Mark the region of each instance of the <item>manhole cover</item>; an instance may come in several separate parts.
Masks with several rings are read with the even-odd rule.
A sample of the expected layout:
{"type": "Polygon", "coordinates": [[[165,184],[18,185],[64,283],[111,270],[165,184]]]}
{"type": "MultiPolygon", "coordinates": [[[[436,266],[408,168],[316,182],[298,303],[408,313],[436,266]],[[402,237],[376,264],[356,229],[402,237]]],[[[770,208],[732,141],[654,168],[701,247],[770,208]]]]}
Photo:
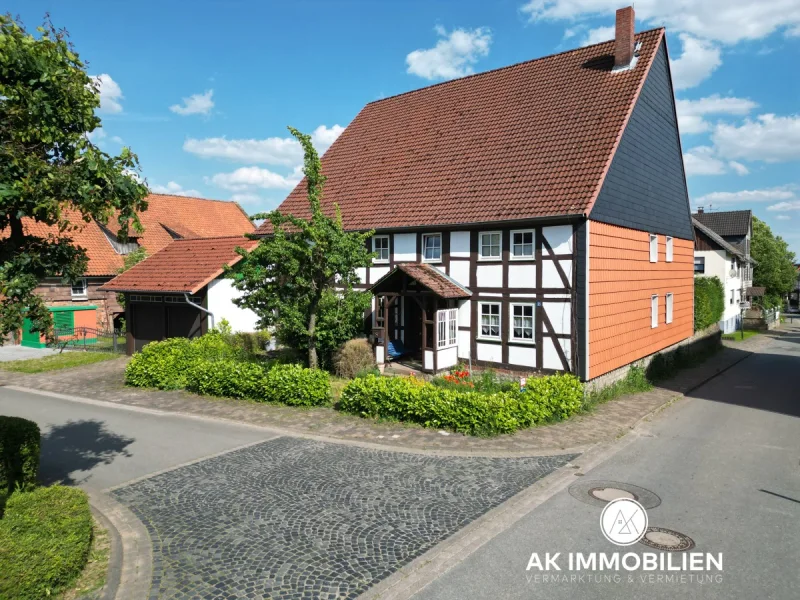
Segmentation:
{"type": "Polygon", "coordinates": [[[620,498],[635,500],[648,510],[661,505],[661,499],[654,493],[638,486],[620,482],[591,480],[587,481],[582,480],[573,484],[569,488],[570,495],[581,502],[600,507],[604,507],[607,503],[620,498]]]}
{"type": "Polygon", "coordinates": [[[669,529],[651,526],[647,530],[644,536],[640,539],[640,543],[652,548],[663,551],[674,552],[679,552],[689,550],[695,547],[694,541],[686,535],[669,529]]]}

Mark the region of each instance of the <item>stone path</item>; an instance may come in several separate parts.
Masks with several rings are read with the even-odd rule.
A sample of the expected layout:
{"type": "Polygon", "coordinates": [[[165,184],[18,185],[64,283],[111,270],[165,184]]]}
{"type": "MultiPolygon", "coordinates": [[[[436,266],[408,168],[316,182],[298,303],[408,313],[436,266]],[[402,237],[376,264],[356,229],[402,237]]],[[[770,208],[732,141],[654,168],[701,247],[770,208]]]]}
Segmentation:
{"type": "Polygon", "coordinates": [[[525,458],[484,458],[440,457],[375,450],[287,437],[272,440],[173,470],[115,490],[114,498],[128,506],[147,527],[153,544],[153,582],[150,599],[197,598],[279,598],[288,599],[353,598],[485,513],[571,460],[575,455],[525,458]]]}
{"type": "Polygon", "coordinates": [[[771,332],[740,342],[726,342],[726,348],[697,367],[681,371],[677,377],[648,392],[620,398],[597,407],[590,414],[576,416],[564,422],[520,431],[515,434],[488,438],[479,438],[396,423],[383,423],[341,413],[330,408],[301,409],[234,400],[202,397],[180,391],[171,392],[126,388],[123,384],[124,358],[84,367],[32,375],[0,371],[0,385],[14,385],[166,411],[232,420],[281,429],[285,434],[313,436],[382,445],[407,450],[445,454],[512,456],[546,455],[582,451],[594,444],[622,435],[651,412],[741,360],[779,334],[771,332]]]}

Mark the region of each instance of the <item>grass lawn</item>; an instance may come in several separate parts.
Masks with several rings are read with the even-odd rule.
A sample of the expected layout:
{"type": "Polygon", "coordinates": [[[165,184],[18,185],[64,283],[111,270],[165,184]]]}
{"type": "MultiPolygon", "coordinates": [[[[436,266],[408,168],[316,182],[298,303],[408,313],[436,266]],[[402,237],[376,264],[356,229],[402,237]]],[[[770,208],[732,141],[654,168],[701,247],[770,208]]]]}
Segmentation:
{"type": "Polygon", "coordinates": [[[30,359],[4,362],[0,362],[0,369],[10,371],[26,373],[37,373],[74,367],[96,363],[120,358],[120,355],[112,353],[100,352],[66,351],[62,353],[35,359],[30,359]]]}
{"type": "Polygon", "coordinates": [[[742,338],[742,332],[737,332],[729,334],[723,334],[722,337],[723,340],[736,341],[742,341],[742,339],[747,339],[754,336],[760,333],[757,331],[753,331],[747,330],[743,332],[745,338],[742,338]]]}

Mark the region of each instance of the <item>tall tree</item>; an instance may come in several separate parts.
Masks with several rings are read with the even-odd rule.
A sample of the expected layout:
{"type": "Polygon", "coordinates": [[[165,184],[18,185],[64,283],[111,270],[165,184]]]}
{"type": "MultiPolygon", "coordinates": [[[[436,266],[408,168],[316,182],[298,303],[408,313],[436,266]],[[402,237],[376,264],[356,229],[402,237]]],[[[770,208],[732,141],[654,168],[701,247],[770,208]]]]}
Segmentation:
{"type": "Polygon", "coordinates": [[[9,15],[0,15],[0,343],[8,334],[19,330],[25,317],[31,318],[32,330],[45,333],[51,330],[52,318],[43,301],[33,292],[42,277],[59,276],[71,282],[86,272],[87,258],[85,250],[72,244],[69,234],[84,221],[116,219],[122,240],[126,237],[129,227],[140,228],[137,212],[146,209],[147,187],[138,179],[138,158],[125,147],[118,156],[112,157],[95,146],[87,136],[102,123],[95,113],[100,104],[99,90],[69,41],[66,31],[55,29],[49,20],[32,35],[9,15]],[[50,226],[53,233],[37,236],[25,226],[25,220],[50,226]]]}
{"type": "Polygon", "coordinates": [[[771,305],[780,304],[782,300],[794,287],[796,283],[797,273],[794,263],[795,257],[794,253],[789,251],[787,242],[779,236],[775,236],[768,225],[756,217],[753,217],[753,234],[751,244],[751,255],[757,262],[754,269],[754,285],[766,287],[767,301],[771,305]]]}
{"type": "Polygon", "coordinates": [[[360,233],[344,231],[339,208],[335,205],[335,217],[327,216],[322,208],[323,187],[326,179],[322,173],[320,160],[309,136],[290,127],[289,131],[300,143],[304,151],[304,170],[311,218],[303,219],[276,211],[254,215],[252,219],[269,219],[274,233],[261,240],[258,246],[249,252],[239,248],[238,252],[244,257],[233,270],[234,284],[244,294],[236,302],[239,306],[253,310],[259,316],[259,326],[264,328],[274,326],[278,340],[296,348],[307,349],[309,367],[319,367],[318,349],[322,340],[327,353],[354,335],[364,310],[369,304],[369,296],[354,289],[357,279],[356,268],[369,266],[373,255],[365,244],[373,232],[360,233]]]}

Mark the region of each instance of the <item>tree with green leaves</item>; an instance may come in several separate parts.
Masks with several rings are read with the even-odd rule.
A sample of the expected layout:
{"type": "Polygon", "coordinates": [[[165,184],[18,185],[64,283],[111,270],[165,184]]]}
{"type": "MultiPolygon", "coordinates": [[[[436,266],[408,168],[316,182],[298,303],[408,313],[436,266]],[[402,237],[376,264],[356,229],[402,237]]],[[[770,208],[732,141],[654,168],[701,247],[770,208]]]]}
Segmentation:
{"type": "MultiPolygon", "coordinates": [[[[146,249],[140,246],[136,249],[123,256],[123,266],[117,271],[118,275],[123,273],[144,260],[148,257],[148,253],[146,249]]],[[[124,309],[126,306],[125,294],[120,292],[117,296],[117,303],[124,309]]]]}
{"type": "Polygon", "coordinates": [[[0,15],[0,340],[20,329],[26,316],[30,319],[33,331],[48,333],[52,330],[52,318],[43,301],[34,291],[39,281],[46,276],[60,276],[66,281],[74,281],[85,273],[87,265],[86,251],[72,244],[69,233],[79,226],[94,219],[104,223],[115,217],[124,240],[130,227],[141,229],[136,213],[146,209],[147,187],[138,179],[138,158],[125,147],[118,156],[110,156],[95,146],[87,136],[102,123],[94,113],[101,103],[98,88],[70,43],[65,30],[56,30],[49,20],[32,35],[9,15],[0,15]],[[52,234],[37,236],[25,227],[26,220],[50,226],[52,234]]]}
{"type": "Polygon", "coordinates": [[[754,269],[754,275],[753,286],[766,287],[766,295],[764,300],[767,307],[780,306],[787,295],[795,288],[797,272],[794,266],[795,256],[793,252],[789,251],[787,242],[779,236],[775,236],[768,225],[756,217],[753,217],[753,231],[751,243],[751,255],[757,263],[754,269]]]}
{"type": "Polygon", "coordinates": [[[309,367],[316,368],[322,362],[327,364],[338,346],[356,335],[363,327],[363,314],[370,303],[370,295],[353,289],[357,279],[356,269],[370,265],[373,256],[366,244],[373,232],[345,232],[338,206],[334,206],[335,217],[325,214],[322,207],[323,186],[326,178],[322,173],[320,160],[309,136],[290,127],[289,131],[300,143],[304,151],[304,170],[311,218],[305,219],[275,211],[254,215],[252,219],[268,219],[272,226],[272,235],[264,237],[253,250],[236,249],[244,257],[231,271],[235,286],[244,294],[235,301],[238,306],[252,310],[259,316],[259,328],[274,327],[277,339],[287,346],[307,351],[309,367]]]}

